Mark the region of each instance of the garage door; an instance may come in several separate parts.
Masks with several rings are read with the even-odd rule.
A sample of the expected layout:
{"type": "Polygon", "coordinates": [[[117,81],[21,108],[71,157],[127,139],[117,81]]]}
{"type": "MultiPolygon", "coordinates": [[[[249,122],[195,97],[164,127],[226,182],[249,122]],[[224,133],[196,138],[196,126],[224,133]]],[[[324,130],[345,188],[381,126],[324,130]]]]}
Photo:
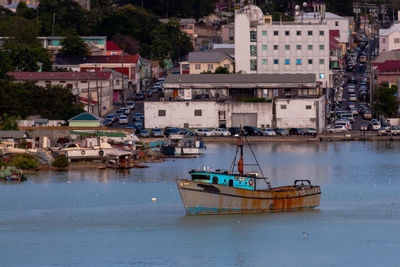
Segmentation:
{"type": "Polygon", "coordinates": [[[253,126],[257,127],[257,113],[232,113],[231,119],[231,123],[232,127],[249,126],[253,126]]]}

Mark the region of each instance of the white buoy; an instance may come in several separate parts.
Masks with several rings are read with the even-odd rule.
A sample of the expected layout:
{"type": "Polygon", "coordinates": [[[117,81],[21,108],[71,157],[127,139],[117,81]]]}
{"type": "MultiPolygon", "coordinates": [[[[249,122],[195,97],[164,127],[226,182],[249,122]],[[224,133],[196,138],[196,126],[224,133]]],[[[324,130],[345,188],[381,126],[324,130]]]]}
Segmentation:
{"type": "Polygon", "coordinates": [[[154,197],[150,200],[152,200],[152,202],[156,202],[157,200],[158,199],[154,197]]]}

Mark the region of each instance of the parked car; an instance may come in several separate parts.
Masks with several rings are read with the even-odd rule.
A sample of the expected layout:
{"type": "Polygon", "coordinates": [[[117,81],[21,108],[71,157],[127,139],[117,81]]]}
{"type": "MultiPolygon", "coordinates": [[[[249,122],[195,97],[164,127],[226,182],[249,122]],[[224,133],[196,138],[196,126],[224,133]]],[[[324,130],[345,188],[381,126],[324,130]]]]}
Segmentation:
{"type": "Polygon", "coordinates": [[[111,120],[111,122],[113,122],[117,120],[116,114],[112,113],[111,113],[106,116],[106,120],[111,120]]]}
{"type": "Polygon", "coordinates": [[[161,87],[162,84],[160,82],[156,82],[154,85],[154,87],[161,87]]]}
{"type": "Polygon", "coordinates": [[[151,136],[154,137],[161,137],[163,136],[162,131],[162,130],[158,128],[154,128],[152,129],[151,130],[151,136]]]}
{"type": "Polygon", "coordinates": [[[198,129],[193,133],[197,136],[215,136],[214,132],[210,131],[207,129],[199,128],[201,129],[198,129]]]}
{"type": "Polygon", "coordinates": [[[370,127],[368,126],[370,125],[363,123],[365,124],[361,124],[360,127],[360,129],[358,130],[363,131],[368,131],[370,127]]]}
{"type": "Polygon", "coordinates": [[[349,97],[349,101],[357,101],[357,96],[354,94],[350,94],[349,97]]]}
{"type": "Polygon", "coordinates": [[[355,93],[355,86],[351,84],[352,85],[348,85],[347,92],[350,93],[355,93]]]}
{"type": "Polygon", "coordinates": [[[303,130],[306,136],[307,135],[314,136],[314,138],[317,134],[317,132],[315,128],[307,128],[303,130]]]}
{"type": "Polygon", "coordinates": [[[134,121],[144,119],[144,117],[142,113],[136,113],[133,115],[133,119],[134,121]]]}
{"type": "Polygon", "coordinates": [[[178,128],[180,132],[178,133],[182,135],[192,136],[195,134],[189,130],[185,128],[178,128]]]}
{"type": "Polygon", "coordinates": [[[180,133],[180,129],[175,127],[166,127],[164,130],[164,134],[167,138],[168,137],[172,134],[178,134],[180,133]]]}
{"type": "Polygon", "coordinates": [[[346,132],[347,130],[345,126],[341,125],[336,125],[332,127],[333,128],[328,129],[328,133],[335,133],[346,132]]]}
{"type": "Polygon", "coordinates": [[[364,119],[370,119],[372,118],[372,114],[370,110],[368,108],[366,111],[365,109],[362,113],[364,119]]]}
{"type": "Polygon", "coordinates": [[[286,130],[282,128],[275,128],[274,130],[277,135],[284,136],[288,136],[289,134],[290,133],[286,130]]]}
{"type": "Polygon", "coordinates": [[[126,103],[126,107],[132,110],[133,109],[135,108],[135,103],[136,102],[130,101],[126,103]]]}
{"type": "Polygon", "coordinates": [[[347,107],[349,109],[351,109],[357,106],[356,105],[354,102],[348,102],[347,107]]]}
{"type": "Polygon", "coordinates": [[[113,121],[110,119],[106,119],[103,121],[103,125],[105,126],[109,126],[112,125],[113,121]]]}
{"type": "Polygon", "coordinates": [[[119,124],[128,124],[129,121],[127,116],[125,115],[121,115],[119,118],[119,124]]]}
{"type": "Polygon", "coordinates": [[[231,134],[227,129],[223,128],[217,128],[213,130],[213,131],[216,137],[217,136],[231,136],[231,134]]]}
{"type": "Polygon", "coordinates": [[[304,131],[299,128],[291,128],[289,131],[289,135],[304,135],[304,131]]]}
{"type": "Polygon", "coordinates": [[[379,130],[380,127],[381,129],[381,123],[377,120],[372,120],[371,122],[371,126],[372,130],[379,130]]]}
{"type": "Polygon", "coordinates": [[[240,133],[240,128],[238,127],[230,127],[228,130],[231,134],[233,136],[240,133]]]}
{"type": "Polygon", "coordinates": [[[400,135],[400,126],[393,126],[393,124],[390,128],[390,130],[388,132],[392,135],[400,135]]]}
{"type": "Polygon", "coordinates": [[[157,81],[158,83],[163,84],[165,82],[165,78],[158,78],[157,81]]]}
{"type": "Polygon", "coordinates": [[[127,107],[123,107],[119,109],[123,111],[123,114],[128,115],[130,114],[130,109],[127,107]]]}
{"type": "Polygon", "coordinates": [[[149,131],[145,130],[140,130],[139,135],[141,137],[150,137],[150,135],[149,131]]]}
{"type": "Polygon", "coordinates": [[[377,134],[380,136],[387,135],[387,131],[386,128],[382,127],[381,127],[377,130],[377,134]]]}
{"type": "Polygon", "coordinates": [[[276,136],[276,134],[274,130],[269,128],[264,128],[260,129],[260,130],[263,136],[276,136]]]}
{"type": "Polygon", "coordinates": [[[341,126],[339,125],[345,126],[347,130],[352,130],[352,126],[350,122],[346,120],[339,120],[335,121],[335,122],[333,126],[341,126]]]}
{"type": "Polygon", "coordinates": [[[145,97],[143,93],[136,93],[135,98],[135,100],[144,100],[145,97]]]}
{"type": "Polygon", "coordinates": [[[261,131],[256,127],[252,126],[244,126],[243,129],[245,131],[244,135],[255,136],[259,136],[263,135],[261,131]]]}
{"type": "Polygon", "coordinates": [[[140,134],[140,130],[144,129],[144,126],[142,122],[135,121],[137,122],[134,123],[135,129],[136,127],[136,132],[139,132],[140,134]]]}
{"type": "Polygon", "coordinates": [[[116,118],[119,118],[122,114],[123,116],[124,111],[122,110],[117,110],[115,114],[116,116],[116,118]]]}
{"type": "Polygon", "coordinates": [[[356,115],[358,115],[358,109],[355,107],[353,107],[353,109],[352,107],[350,111],[352,112],[353,116],[356,115]]]}

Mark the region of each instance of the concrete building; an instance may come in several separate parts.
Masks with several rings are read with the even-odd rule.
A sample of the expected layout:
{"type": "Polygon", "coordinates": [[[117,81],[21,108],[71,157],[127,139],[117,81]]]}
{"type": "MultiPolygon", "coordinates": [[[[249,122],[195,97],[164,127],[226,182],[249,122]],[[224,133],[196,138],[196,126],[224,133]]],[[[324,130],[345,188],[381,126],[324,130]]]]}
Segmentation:
{"type": "Polygon", "coordinates": [[[223,25],[221,27],[221,38],[222,43],[227,44],[234,44],[234,23],[229,24],[223,25]]]}
{"type": "Polygon", "coordinates": [[[393,25],[388,29],[380,29],[379,32],[379,52],[381,53],[387,51],[397,50],[400,49],[400,23],[397,23],[393,25]]]}
{"type": "Polygon", "coordinates": [[[188,56],[188,61],[180,62],[180,74],[198,74],[209,71],[214,72],[219,67],[224,67],[228,69],[231,73],[234,69],[234,59],[230,55],[223,52],[224,51],[218,51],[210,50],[203,52],[190,52],[188,56]]]}
{"type": "Polygon", "coordinates": [[[322,23],[312,24],[310,23],[304,24],[292,22],[272,22],[272,16],[265,16],[259,7],[252,5],[248,5],[236,11],[235,18],[235,72],[254,73],[260,74],[265,73],[314,73],[317,81],[321,83],[324,87],[328,87],[332,86],[331,73],[329,66],[330,53],[329,46],[329,26],[322,23]]]}
{"type": "Polygon", "coordinates": [[[111,72],[30,72],[9,72],[8,75],[14,78],[16,82],[28,81],[33,82],[40,86],[46,87],[52,85],[59,85],[71,89],[72,94],[76,96],[78,101],[84,105],[85,110],[100,116],[102,116],[113,109],[113,97],[114,79],[111,72]]]}
{"type": "Polygon", "coordinates": [[[237,74],[202,74],[198,75],[169,75],[164,83],[165,101],[145,102],[145,127],[188,127],[192,128],[203,127],[228,127],[244,125],[263,127],[313,127],[322,130],[325,126],[325,99],[324,92],[315,81],[315,74],[237,74]],[[246,100],[257,100],[257,102],[251,102],[246,100]]]}
{"type": "Polygon", "coordinates": [[[346,17],[339,16],[330,12],[324,12],[322,17],[320,12],[309,12],[301,15],[295,16],[295,23],[307,23],[314,24],[323,23],[329,26],[329,30],[338,30],[340,34],[338,38],[339,42],[348,46],[350,41],[350,34],[349,19],[346,17]]]}

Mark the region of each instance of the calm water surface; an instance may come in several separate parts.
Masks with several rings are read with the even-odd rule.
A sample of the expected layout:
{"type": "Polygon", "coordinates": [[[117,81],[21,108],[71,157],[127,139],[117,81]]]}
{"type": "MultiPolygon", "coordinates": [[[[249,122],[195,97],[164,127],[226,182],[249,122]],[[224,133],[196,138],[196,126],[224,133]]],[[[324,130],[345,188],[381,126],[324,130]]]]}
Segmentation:
{"type": "Polygon", "coordinates": [[[291,184],[295,178],[307,178],[322,186],[321,207],[312,211],[250,215],[202,216],[186,216],[174,181],[175,177],[185,177],[189,170],[202,166],[213,168],[229,168],[236,148],[228,144],[209,144],[205,155],[195,159],[178,159],[150,165],[148,169],[135,169],[130,172],[95,170],[59,172],[41,172],[30,176],[27,182],[20,184],[0,184],[0,266],[274,266],[400,266],[399,252],[400,248],[400,143],[386,142],[348,143],[294,144],[263,144],[253,146],[265,174],[274,186],[291,184]],[[152,196],[158,198],[154,204],[151,200],[152,196]]]}

